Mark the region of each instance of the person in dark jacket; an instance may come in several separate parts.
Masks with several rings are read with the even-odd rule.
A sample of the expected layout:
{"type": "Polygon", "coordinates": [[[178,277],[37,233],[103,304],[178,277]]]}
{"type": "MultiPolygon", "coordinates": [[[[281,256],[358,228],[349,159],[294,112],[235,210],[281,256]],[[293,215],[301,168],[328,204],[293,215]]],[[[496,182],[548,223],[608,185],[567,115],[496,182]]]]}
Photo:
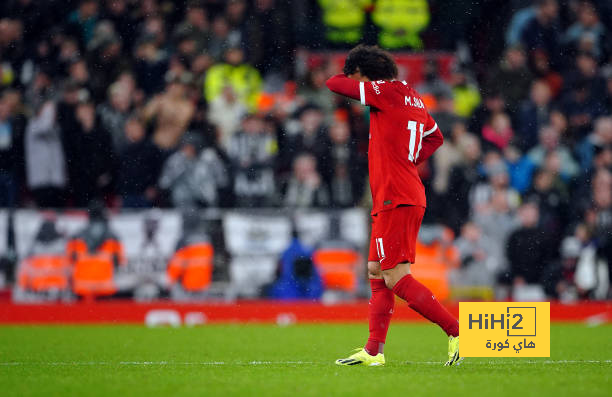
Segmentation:
{"type": "Polygon", "coordinates": [[[533,203],[526,203],[520,207],[518,213],[521,225],[510,236],[508,240],[506,253],[510,268],[510,280],[515,285],[535,284],[540,282],[542,278],[544,270],[547,266],[551,258],[551,251],[546,231],[539,227],[539,210],[537,205],[533,203]]]}
{"type": "Polygon", "coordinates": [[[73,144],[74,151],[73,156],[69,158],[69,166],[72,170],[70,184],[73,194],[74,204],[78,207],[86,207],[92,199],[103,199],[110,191],[113,178],[113,161],[112,142],[110,134],[102,128],[96,116],[94,104],[88,102],[78,104],[75,108],[76,128],[73,132],[73,144]]]}
{"type": "Polygon", "coordinates": [[[24,171],[24,140],[25,120],[22,115],[17,115],[14,108],[13,102],[10,98],[17,94],[5,93],[0,100],[0,208],[5,207],[11,207],[15,205],[17,196],[19,180],[24,171]]]}
{"type": "Polygon", "coordinates": [[[122,206],[128,208],[142,208],[151,207],[155,194],[155,186],[160,172],[161,154],[157,148],[149,139],[145,137],[145,129],[139,118],[133,117],[128,119],[125,125],[125,133],[127,144],[119,156],[119,175],[117,189],[122,199],[122,206]]]}

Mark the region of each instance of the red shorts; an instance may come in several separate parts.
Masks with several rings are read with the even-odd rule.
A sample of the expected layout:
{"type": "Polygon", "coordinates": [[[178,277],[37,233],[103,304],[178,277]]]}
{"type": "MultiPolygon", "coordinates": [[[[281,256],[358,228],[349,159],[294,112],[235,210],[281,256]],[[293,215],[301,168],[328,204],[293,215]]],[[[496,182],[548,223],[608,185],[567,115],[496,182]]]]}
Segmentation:
{"type": "Polygon", "coordinates": [[[414,263],[415,261],[417,236],[425,211],[425,207],[404,205],[387,211],[380,212],[372,217],[372,230],[369,250],[368,261],[375,261],[380,262],[381,270],[388,270],[394,268],[397,264],[405,262],[414,263]]]}

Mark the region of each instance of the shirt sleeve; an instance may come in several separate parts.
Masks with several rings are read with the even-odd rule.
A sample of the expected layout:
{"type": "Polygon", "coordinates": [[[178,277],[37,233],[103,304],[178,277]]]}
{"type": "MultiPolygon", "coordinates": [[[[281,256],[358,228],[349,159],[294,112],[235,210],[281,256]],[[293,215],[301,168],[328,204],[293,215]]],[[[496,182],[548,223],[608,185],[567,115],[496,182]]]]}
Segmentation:
{"type": "Polygon", "coordinates": [[[380,108],[383,106],[382,86],[386,83],[382,82],[362,82],[349,78],[342,74],[340,74],[330,78],[326,83],[327,87],[332,91],[338,94],[360,101],[362,105],[380,108]]]}
{"type": "Polygon", "coordinates": [[[443,143],[443,136],[434,119],[428,113],[428,117],[423,134],[421,152],[420,150],[419,155],[416,161],[417,165],[427,160],[443,143]]]}

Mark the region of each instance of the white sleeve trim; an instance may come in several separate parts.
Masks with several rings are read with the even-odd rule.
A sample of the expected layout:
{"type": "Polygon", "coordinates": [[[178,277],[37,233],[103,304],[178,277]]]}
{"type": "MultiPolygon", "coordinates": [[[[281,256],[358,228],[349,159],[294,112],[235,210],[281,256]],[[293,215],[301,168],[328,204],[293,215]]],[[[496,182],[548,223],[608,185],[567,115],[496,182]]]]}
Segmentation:
{"type": "Polygon", "coordinates": [[[437,123],[435,123],[435,125],[430,129],[423,133],[423,135],[424,137],[429,135],[434,132],[438,129],[437,123]]]}
{"type": "Polygon", "coordinates": [[[360,96],[360,101],[362,105],[366,105],[365,100],[365,91],[364,82],[360,82],[359,84],[360,96]]]}

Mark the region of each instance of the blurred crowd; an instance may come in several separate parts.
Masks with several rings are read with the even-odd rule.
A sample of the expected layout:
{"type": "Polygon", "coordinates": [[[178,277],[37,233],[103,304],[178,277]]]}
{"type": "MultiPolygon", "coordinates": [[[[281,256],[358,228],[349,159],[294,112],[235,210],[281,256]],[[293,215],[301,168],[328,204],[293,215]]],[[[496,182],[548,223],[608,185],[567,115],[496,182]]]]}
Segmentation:
{"type": "Polygon", "coordinates": [[[325,88],[325,80],[339,70],[333,62],[308,62],[307,50],[346,49],[361,41],[403,51],[450,50],[457,56],[447,79],[441,79],[440,66],[431,58],[425,62],[424,79],[417,87],[445,136],[445,144],[420,171],[430,200],[425,222],[443,224],[454,230],[462,261],[454,282],[467,285],[543,286],[547,296],[569,299],[580,297],[607,298],[612,264],[612,5],[606,0],[463,1],[425,0],[229,0],[173,1],[158,0],[4,0],[0,6],[0,207],[85,207],[95,199],[115,208],[175,207],[185,209],[212,207],[241,207],[342,208],[370,204],[367,174],[368,110],[334,95],[325,88]]]}

